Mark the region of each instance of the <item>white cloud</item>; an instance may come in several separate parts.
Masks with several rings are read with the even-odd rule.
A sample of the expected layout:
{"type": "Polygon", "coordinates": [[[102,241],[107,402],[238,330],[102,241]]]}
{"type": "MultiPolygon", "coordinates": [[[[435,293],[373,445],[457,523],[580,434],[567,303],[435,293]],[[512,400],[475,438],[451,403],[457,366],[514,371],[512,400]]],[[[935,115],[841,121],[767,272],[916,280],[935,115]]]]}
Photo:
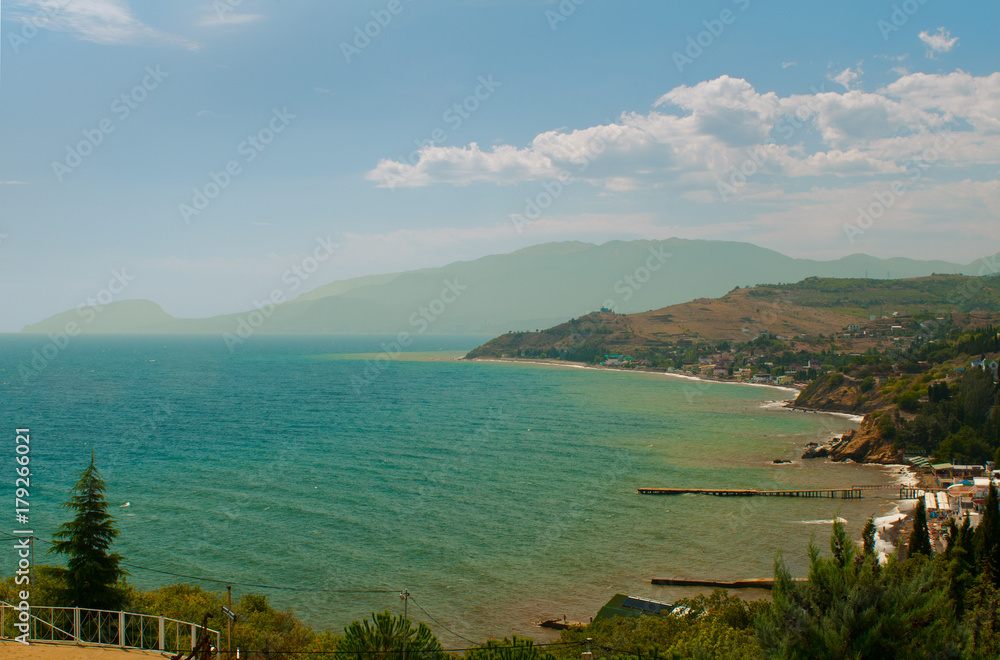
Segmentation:
{"type": "Polygon", "coordinates": [[[197,50],[200,46],[196,43],[178,35],[169,34],[152,28],[136,18],[125,0],[35,0],[14,0],[15,16],[31,19],[38,18],[32,23],[39,24],[40,28],[73,33],[83,40],[106,45],[137,45],[179,48],[197,50]]]}
{"type": "Polygon", "coordinates": [[[250,14],[237,12],[231,4],[220,1],[202,7],[203,15],[195,24],[199,27],[208,27],[231,26],[246,24],[256,22],[265,18],[262,14],[250,14]]]}
{"type": "Polygon", "coordinates": [[[941,53],[950,52],[958,41],[958,37],[951,37],[950,32],[943,27],[939,27],[937,32],[932,34],[925,31],[919,33],[919,38],[928,48],[925,56],[931,59],[935,59],[937,53],[941,53]]]}
{"type": "Polygon", "coordinates": [[[852,70],[850,67],[846,68],[841,72],[835,76],[827,75],[828,79],[839,84],[848,90],[853,89],[855,81],[858,81],[863,73],[860,62],[856,71],[852,70]]]}
{"type": "MultiPolygon", "coordinates": [[[[789,226],[793,217],[801,223],[803,214],[835,223],[828,233],[834,241],[842,233],[829,208],[851,201],[837,218],[858,205],[865,185],[878,185],[907,176],[919,162],[932,164],[921,171],[920,189],[930,191],[910,194],[908,200],[929,200],[937,186],[950,185],[957,177],[996,178],[1000,163],[1000,72],[981,77],[958,71],[948,74],[907,74],[877,90],[822,91],[782,97],[773,92],[758,91],[747,81],[726,76],[671,90],[661,96],[647,113],[625,112],[614,122],[582,128],[545,131],[522,146],[503,144],[482,150],[478,145],[424,148],[415,153],[413,164],[384,159],[366,176],[377,184],[422,187],[442,184],[462,186],[483,182],[496,184],[541,183],[569,173],[580,187],[590,186],[595,199],[635,200],[628,192],[667,194],[691,204],[735,200],[731,208],[750,215],[744,232],[733,238],[806,252],[808,241],[823,236],[789,226]],[[732,185],[736,194],[723,196],[719,189],[732,185]],[[759,215],[765,207],[773,216],[759,215]],[[767,222],[777,222],[772,232],[767,222]]],[[[982,196],[995,194],[992,188],[969,186],[962,207],[996,208],[982,196]]],[[[564,227],[546,215],[523,229],[555,237],[564,227]]],[[[899,206],[901,216],[913,218],[921,214],[907,203],[899,206]]],[[[987,222],[987,215],[976,210],[976,222],[987,222]]],[[[579,231],[597,230],[592,224],[579,227],[579,231]]]]}
{"type": "Polygon", "coordinates": [[[14,180],[8,180],[6,181],[0,181],[0,185],[27,185],[28,183],[29,182],[14,180]]]}
{"type": "Polygon", "coordinates": [[[782,62],[781,66],[783,70],[784,69],[794,66],[797,66],[797,62],[792,61],[788,61],[786,62],[782,62]]]}

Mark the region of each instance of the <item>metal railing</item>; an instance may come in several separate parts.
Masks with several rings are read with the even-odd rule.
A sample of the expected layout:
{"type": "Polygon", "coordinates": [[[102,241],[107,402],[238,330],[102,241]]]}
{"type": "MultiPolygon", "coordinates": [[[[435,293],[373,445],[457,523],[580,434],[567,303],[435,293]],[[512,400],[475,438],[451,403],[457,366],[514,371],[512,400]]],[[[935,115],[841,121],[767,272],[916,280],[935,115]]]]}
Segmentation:
{"type": "MultiPolygon", "coordinates": [[[[195,648],[201,625],[161,616],[126,612],[67,607],[32,606],[27,614],[28,641],[59,642],[145,650],[176,651],[195,648]]],[[[24,623],[23,611],[4,601],[0,601],[0,638],[13,639],[25,633],[14,624],[24,623]]],[[[220,631],[204,628],[207,633],[215,636],[215,656],[220,657],[220,631]]]]}

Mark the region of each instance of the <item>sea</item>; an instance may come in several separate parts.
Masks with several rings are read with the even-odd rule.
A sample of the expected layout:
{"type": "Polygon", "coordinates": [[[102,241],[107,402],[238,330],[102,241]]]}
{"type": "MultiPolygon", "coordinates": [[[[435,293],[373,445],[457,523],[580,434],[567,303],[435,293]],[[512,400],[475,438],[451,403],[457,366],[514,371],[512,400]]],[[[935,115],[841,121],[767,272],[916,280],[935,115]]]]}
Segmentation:
{"type": "MultiPolygon", "coordinates": [[[[533,624],[552,617],[587,622],[616,592],[670,602],[702,590],[651,585],[656,576],[724,580],[771,577],[778,553],[794,575],[805,576],[810,542],[827,553],[832,520],[842,518],[856,539],[866,518],[893,511],[892,491],[859,500],[638,495],[640,487],[795,489],[895,483],[900,469],[799,459],[806,442],[823,442],[858,425],[846,416],[787,410],[778,403],[795,395],[787,389],[696,381],[669,375],[510,362],[458,360],[489,336],[418,336],[402,353],[388,336],[258,336],[231,348],[218,336],[77,336],[59,346],[43,336],[0,335],[0,426],[4,440],[2,530],[31,529],[38,538],[35,563],[58,563],[44,543],[73,512],[62,506],[92,454],[107,486],[106,498],[120,534],[115,544],[135,585],[148,589],[181,582],[232,594],[265,593],[275,607],[292,609],[309,625],[338,632],[353,620],[387,609],[427,622],[448,645],[514,634],[547,641],[555,634],[533,624]],[[15,521],[15,435],[18,428],[30,429],[29,523],[15,521]]],[[[11,576],[17,561],[12,542],[0,544],[0,571],[11,576]]]]}

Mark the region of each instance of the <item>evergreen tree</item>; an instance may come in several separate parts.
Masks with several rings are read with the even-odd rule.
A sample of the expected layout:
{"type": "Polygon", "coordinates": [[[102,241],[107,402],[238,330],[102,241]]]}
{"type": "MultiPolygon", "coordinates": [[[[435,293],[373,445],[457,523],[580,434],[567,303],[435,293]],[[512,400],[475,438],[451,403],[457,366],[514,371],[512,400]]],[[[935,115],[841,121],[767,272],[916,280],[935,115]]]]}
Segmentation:
{"type": "Polygon", "coordinates": [[[982,571],[988,574],[995,584],[1000,584],[1000,510],[998,510],[998,500],[996,487],[991,483],[986,501],[983,506],[980,522],[976,530],[976,556],[982,571]]]}
{"type": "Polygon", "coordinates": [[[874,555],[875,551],[875,542],[876,528],[873,517],[870,517],[863,528],[862,532],[863,546],[863,556],[868,557],[874,555]]]}
{"type": "Polygon", "coordinates": [[[930,542],[929,532],[927,521],[926,506],[923,498],[919,498],[914,518],[913,528],[909,538],[909,556],[920,554],[928,557],[932,555],[932,550],[930,542]]]}
{"type": "Polygon", "coordinates": [[[446,656],[440,643],[429,628],[422,622],[415,628],[409,619],[386,610],[380,613],[372,613],[372,621],[354,622],[344,629],[344,636],[338,649],[346,654],[355,654],[359,660],[402,660],[404,647],[408,657],[421,660],[444,660],[446,656]]]}
{"type": "Polygon", "coordinates": [[[123,605],[125,594],[119,583],[127,573],[120,567],[122,556],[110,552],[112,542],[118,535],[104,495],[106,487],[97,470],[93,453],[91,461],[72,490],[72,497],[63,505],[76,512],[74,519],[62,525],[54,535],[55,540],[49,552],[68,556],[67,568],[61,571],[65,585],[61,599],[73,606],[92,609],[118,610],[123,605]]]}

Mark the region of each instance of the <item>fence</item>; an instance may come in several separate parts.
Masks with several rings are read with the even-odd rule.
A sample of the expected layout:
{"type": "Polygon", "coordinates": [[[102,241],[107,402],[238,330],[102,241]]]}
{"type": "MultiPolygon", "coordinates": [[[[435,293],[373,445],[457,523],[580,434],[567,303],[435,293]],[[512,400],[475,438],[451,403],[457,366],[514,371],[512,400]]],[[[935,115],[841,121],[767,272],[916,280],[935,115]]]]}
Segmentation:
{"type": "MultiPolygon", "coordinates": [[[[29,641],[58,642],[107,646],[145,650],[174,651],[193,649],[196,644],[201,625],[161,616],[116,611],[96,610],[81,608],[32,606],[28,615],[29,641]]],[[[12,639],[23,633],[14,624],[20,622],[21,611],[5,601],[0,601],[0,638],[12,639]]],[[[207,634],[215,636],[216,659],[220,657],[220,632],[205,627],[207,634]]]]}

